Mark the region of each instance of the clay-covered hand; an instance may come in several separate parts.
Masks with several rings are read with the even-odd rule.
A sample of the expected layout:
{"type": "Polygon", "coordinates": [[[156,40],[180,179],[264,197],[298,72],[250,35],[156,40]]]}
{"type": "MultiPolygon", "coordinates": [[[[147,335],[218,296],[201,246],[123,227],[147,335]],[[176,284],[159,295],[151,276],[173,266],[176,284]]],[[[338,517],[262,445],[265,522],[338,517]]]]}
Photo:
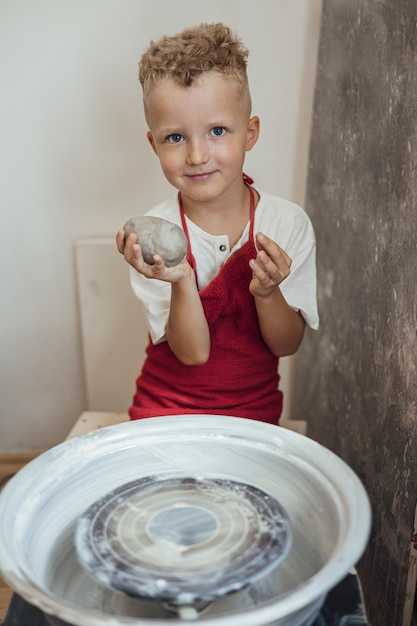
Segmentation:
{"type": "Polygon", "coordinates": [[[116,241],[118,250],[132,267],[147,278],[155,278],[169,282],[176,282],[185,276],[189,276],[192,270],[185,258],[187,243],[184,233],[176,225],[172,224],[177,229],[184,235],[185,242],[178,237],[178,233],[173,233],[177,236],[172,238],[172,230],[163,228],[162,233],[166,238],[162,241],[160,223],[156,230],[154,226],[157,220],[171,225],[171,223],[159,218],[150,218],[144,224],[145,216],[141,218],[135,218],[126,223],[124,228],[119,230],[116,236],[116,241]],[[160,249],[161,255],[155,251],[160,249]],[[171,250],[168,249],[171,243],[171,250]],[[153,223],[148,222],[152,219],[153,223]],[[141,227],[138,226],[138,221],[141,227]]]}
{"type": "Polygon", "coordinates": [[[256,243],[258,251],[257,258],[250,261],[250,266],[253,272],[253,276],[249,286],[249,289],[253,296],[264,297],[271,295],[279,284],[281,284],[290,273],[292,260],[286,252],[274,241],[262,233],[256,234],[256,243]]]}

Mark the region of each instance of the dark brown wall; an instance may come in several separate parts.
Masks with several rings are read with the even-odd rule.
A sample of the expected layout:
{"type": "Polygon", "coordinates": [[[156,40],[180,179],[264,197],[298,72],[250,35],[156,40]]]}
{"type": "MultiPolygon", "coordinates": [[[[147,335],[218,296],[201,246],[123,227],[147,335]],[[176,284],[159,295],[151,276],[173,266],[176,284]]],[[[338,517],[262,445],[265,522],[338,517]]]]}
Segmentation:
{"type": "Polygon", "coordinates": [[[417,100],[417,2],[413,0],[324,0],[306,205],[317,232],[321,330],[308,332],[297,357],[293,418],[308,420],[308,434],[343,457],[362,479],[368,491],[373,509],[373,525],[370,543],[359,567],[372,626],[402,626],[405,586],[417,493],[417,100]]]}

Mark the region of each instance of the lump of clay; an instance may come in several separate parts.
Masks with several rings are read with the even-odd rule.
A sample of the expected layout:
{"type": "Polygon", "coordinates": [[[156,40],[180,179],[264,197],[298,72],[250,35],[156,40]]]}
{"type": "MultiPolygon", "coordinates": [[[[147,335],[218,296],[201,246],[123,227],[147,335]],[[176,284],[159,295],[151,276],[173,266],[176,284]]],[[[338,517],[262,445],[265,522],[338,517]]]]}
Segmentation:
{"type": "Polygon", "coordinates": [[[188,242],[184,232],[180,227],[173,223],[162,218],[150,216],[140,216],[128,220],[124,226],[125,233],[125,237],[132,233],[136,234],[137,238],[137,243],[141,246],[142,256],[147,264],[154,265],[153,255],[159,254],[167,267],[173,267],[182,261],[186,255],[188,242]]]}

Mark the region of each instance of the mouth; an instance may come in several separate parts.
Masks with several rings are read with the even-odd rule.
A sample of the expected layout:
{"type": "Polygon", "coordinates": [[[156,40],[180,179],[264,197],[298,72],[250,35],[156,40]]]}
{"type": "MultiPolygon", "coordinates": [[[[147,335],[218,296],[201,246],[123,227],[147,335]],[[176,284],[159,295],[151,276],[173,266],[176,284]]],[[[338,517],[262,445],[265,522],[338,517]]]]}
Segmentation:
{"type": "Polygon", "coordinates": [[[212,178],[216,172],[215,171],[212,171],[208,172],[202,172],[190,174],[186,175],[187,178],[195,182],[204,182],[212,178]]]}

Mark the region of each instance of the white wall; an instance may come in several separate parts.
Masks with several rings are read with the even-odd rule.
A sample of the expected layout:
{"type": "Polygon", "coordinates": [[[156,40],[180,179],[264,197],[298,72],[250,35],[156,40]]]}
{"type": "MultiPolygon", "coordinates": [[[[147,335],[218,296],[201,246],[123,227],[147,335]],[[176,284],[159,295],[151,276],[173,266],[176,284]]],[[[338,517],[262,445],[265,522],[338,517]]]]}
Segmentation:
{"type": "Polygon", "coordinates": [[[43,449],[60,441],[86,406],[73,255],[74,240],[81,237],[112,236],[128,217],[143,212],[171,192],[146,141],[140,89],[137,79],[137,61],[149,40],[203,21],[223,21],[237,30],[250,49],[249,68],[255,114],[261,117],[262,133],[256,149],[248,155],[246,170],[254,177],[258,186],[303,204],[321,4],[321,0],[209,0],[36,0],[2,0],[0,4],[0,363],[0,450],[43,449]]]}

